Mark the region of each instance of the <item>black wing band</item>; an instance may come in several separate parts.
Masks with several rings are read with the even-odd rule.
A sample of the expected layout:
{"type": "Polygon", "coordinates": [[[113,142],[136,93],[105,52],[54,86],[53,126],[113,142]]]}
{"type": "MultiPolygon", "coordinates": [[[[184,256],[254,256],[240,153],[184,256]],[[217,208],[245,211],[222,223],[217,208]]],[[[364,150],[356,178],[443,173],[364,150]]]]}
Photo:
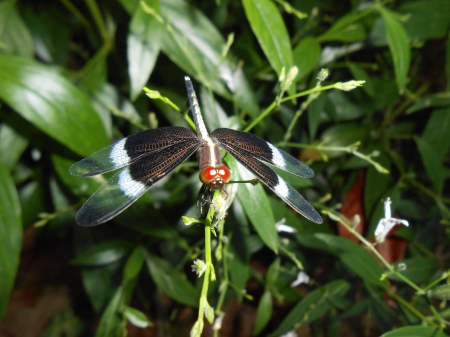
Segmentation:
{"type": "Polygon", "coordinates": [[[97,175],[127,166],[141,160],[154,153],[187,141],[200,143],[195,134],[183,127],[165,127],[161,128],[145,130],[136,134],[123,139],[115,144],[104,148],[96,152],[90,156],[72,165],[69,170],[72,175],[86,177],[97,175]]]}
{"type": "Polygon", "coordinates": [[[308,178],[315,176],[313,170],[306,165],[284,151],[275,147],[275,146],[252,134],[245,132],[222,128],[215,130],[211,135],[212,138],[217,140],[220,143],[236,150],[243,151],[259,160],[275,166],[283,170],[298,176],[308,178]]]}
{"type": "Polygon", "coordinates": [[[153,153],[149,154],[143,159],[136,162],[122,170],[109,179],[107,183],[99,188],[86,202],[78,212],[76,216],[76,220],[79,225],[87,227],[98,225],[107,221],[114,217],[126,209],[144,193],[156,182],[163,178],[193,154],[200,147],[200,143],[197,138],[189,139],[182,143],[178,143],[153,153]]]}

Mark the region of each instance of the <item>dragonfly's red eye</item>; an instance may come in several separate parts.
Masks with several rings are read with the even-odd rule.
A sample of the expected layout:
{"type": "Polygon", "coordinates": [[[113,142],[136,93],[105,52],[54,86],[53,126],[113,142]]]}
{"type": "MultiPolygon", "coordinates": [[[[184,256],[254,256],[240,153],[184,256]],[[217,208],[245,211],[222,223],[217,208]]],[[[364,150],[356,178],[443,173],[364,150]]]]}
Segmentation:
{"type": "Polygon", "coordinates": [[[225,183],[228,183],[230,181],[231,177],[231,172],[227,166],[223,165],[218,168],[218,173],[222,179],[223,179],[225,183]]]}
{"type": "Polygon", "coordinates": [[[219,178],[224,182],[226,183],[230,181],[231,177],[231,173],[228,167],[227,167],[223,165],[218,168],[212,167],[213,166],[208,166],[204,168],[201,170],[199,175],[202,182],[203,183],[208,185],[211,182],[216,179],[219,178]]]}

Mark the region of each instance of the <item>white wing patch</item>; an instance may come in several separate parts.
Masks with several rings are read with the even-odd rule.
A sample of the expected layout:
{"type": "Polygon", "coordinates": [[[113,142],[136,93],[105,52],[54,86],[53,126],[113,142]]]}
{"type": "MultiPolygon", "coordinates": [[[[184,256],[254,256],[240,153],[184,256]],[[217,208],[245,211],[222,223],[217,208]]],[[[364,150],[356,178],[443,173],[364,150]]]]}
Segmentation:
{"type": "Polygon", "coordinates": [[[286,168],[284,156],[282,154],[277,148],[268,142],[267,143],[272,152],[272,159],[274,164],[281,169],[286,168]]]}
{"type": "Polygon", "coordinates": [[[282,197],[287,198],[289,194],[289,188],[286,183],[283,179],[279,178],[278,181],[278,185],[276,186],[274,186],[274,191],[279,195],[282,197]]]}
{"type": "Polygon", "coordinates": [[[129,161],[129,157],[125,148],[126,137],[115,144],[113,146],[109,157],[111,162],[115,164],[117,166],[121,166],[129,161]]]}
{"type": "Polygon", "coordinates": [[[131,174],[130,176],[129,168],[125,168],[119,173],[119,177],[118,184],[120,189],[123,193],[125,195],[128,197],[133,198],[138,196],[142,193],[142,189],[147,187],[146,185],[138,181],[132,179],[131,174]]]}

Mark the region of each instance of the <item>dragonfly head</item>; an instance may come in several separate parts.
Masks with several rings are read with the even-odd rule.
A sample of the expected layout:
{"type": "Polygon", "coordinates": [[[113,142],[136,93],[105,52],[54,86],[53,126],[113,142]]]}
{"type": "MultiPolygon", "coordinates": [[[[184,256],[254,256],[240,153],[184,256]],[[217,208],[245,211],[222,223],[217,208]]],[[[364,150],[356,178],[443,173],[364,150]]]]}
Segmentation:
{"type": "Polygon", "coordinates": [[[223,188],[225,183],[229,182],[231,178],[231,172],[227,166],[222,165],[218,167],[208,166],[202,169],[199,174],[200,179],[202,183],[207,185],[211,190],[218,190],[223,188]]]}

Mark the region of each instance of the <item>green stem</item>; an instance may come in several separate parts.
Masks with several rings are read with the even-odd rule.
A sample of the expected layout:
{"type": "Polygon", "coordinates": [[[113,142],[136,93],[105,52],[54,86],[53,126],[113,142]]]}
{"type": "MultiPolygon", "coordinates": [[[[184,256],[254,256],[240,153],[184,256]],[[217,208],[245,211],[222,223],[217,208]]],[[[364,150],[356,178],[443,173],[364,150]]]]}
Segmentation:
{"type": "Polygon", "coordinates": [[[402,274],[397,271],[392,265],[388,263],[380,253],[376,250],[374,245],[369,242],[369,241],[356,231],[354,227],[350,225],[349,220],[341,214],[336,212],[332,209],[327,209],[326,212],[333,215],[334,220],[338,221],[349,231],[356,237],[371,250],[376,257],[383,263],[390,272],[390,273],[394,274],[404,282],[414,289],[415,289],[417,293],[422,295],[424,294],[424,290],[415,284],[402,274]]]}
{"type": "Polygon", "coordinates": [[[401,304],[406,308],[420,319],[423,321],[425,319],[425,315],[424,315],[415,308],[410,303],[405,300],[400,296],[393,292],[388,292],[388,295],[392,298],[397,302],[401,304]]]}
{"type": "MultiPolygon", "coordinates": [[[[324,91],[329,90],[334,88],[334,84],[331,85],[322,87],[318,87],[290,96],[284,98],[280,100],[280,103],[282,103],[293,99],[296,98],[308,95],[312,93],[324,91]]],[[[276,101],[274,101],[269,107],[264,110],[262,114],[261,114],[249,125],[244,129],[245,133],[249,131],[263,119],[277,106],[276,101]]]]}
{"type": "Polygon", "coordinates": [[[88,19],[83,15],[81,11],[79,11],[77,7],[69,0],[60,0],[61,3],[78,19],[83,25],[89,29],[90,27],[91,29],[91,25],[88,19]]]}
{"type": "MultiPolygon", "coordinates": [[[[204,321],[205,311],[208,309],[209,305],[207,300],[207,296],[209,287],[209,282],[216,280],[214,269],[212,262],[211,251],[211,226],[214,214],[214,207],[212,202],[205,222],[205,265],[206,265],[201,293],[199,303],[198,319],[194,325],[194,328],[196,332],[194,336],[196,337],[200,337],[204,325],[204,321]]],[[[221,191],[219,190],[214,193],[213,201],[220,196],[221,191]]]]}
{"type": "Polygon", "coordinates": [[[93,17],[97,27],[103,40],[104,41],[110,40],[109,39],[109,35],[99,7],[98,6],[97,2],[94,0],[85,0],[86,3],[93,17]]]}

